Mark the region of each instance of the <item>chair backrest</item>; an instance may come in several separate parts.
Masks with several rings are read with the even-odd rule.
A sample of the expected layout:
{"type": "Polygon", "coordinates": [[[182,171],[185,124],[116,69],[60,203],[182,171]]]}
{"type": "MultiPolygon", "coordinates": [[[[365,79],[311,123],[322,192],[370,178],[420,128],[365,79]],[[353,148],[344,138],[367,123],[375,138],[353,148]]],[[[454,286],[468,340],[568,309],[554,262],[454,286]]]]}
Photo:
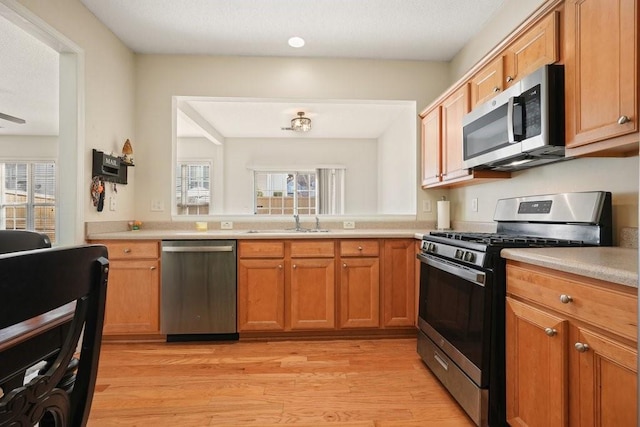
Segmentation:
{"type": "Polygon", "coordinates": [[[51,248],[51,243],[50,239],[46,234],[33,231],[23,230],[0,230],[0,254],[43,248],[51,248]]]}
{"type": "MultiPolygon", "coordinates": [[[[33,250],[0,255],[0,329],[7,328],[47,313],[75,301],[74,315],[66,337],[62,340],[54,363],[28,383],[12,390],[4,390],[4,395],[0,399],[0,425],[35,425],[46,413],[49,420],[60,426],[84,426],[88,418],[96,380],[103,325],[109,262],[106,247],[99,245],[83,245],[71,247],[33,250]],[[57,387],[66,372],[70,361],[73,356],[81,336],[82,340],[79,362],[74,386],[70,394],[57,387]]],[[[3,353],[7,359],[10,352],[0,352],[0,366],[4,362],[3,353]]],[[[27,338],[34,341],[36,337],[27,338]]]]}

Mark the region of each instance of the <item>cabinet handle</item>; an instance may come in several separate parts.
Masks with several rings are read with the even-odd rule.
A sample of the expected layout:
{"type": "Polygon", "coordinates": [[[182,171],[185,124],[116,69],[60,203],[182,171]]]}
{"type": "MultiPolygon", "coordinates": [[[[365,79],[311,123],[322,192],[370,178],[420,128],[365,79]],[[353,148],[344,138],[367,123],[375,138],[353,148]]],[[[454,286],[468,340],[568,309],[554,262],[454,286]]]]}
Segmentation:
{"type": "Polygon", "coordinates": [[[294,263],[292,266],[293,269],[296,269],[297,267],[296,263],[295,265],[294,263]]]}
{"type": "Polygon", "coordinates": [[[344,267],[342,268],[345,268],[347,267],[347,264],[345,263],[344,262],[342,266],[344,267]]]}
{"type": "Polygon", "coordinates": [[[500,91],[500,88],[496,86],[496,87],[493,88],[493,92],[496,93],[500,91]]]}
{"type": "Polygon", "coordinates": [[[547,336],[552,337],[556,335],[557,334],[557,330],[556,329],[547,327],[544,331],[547,336]]]}
{"type": "Polygon", "coordinates": [[[573,302],[573,298],[572,297],[568,295],[562,294],[560,297],[560,299],[561,303],[566,304],[573,302]]]}
{"type": "Polygon", "coordinates": [[[515,79],[511,76],[507,76],[506,78],[506,82],[509,83],[513,81],[515,79]]]}
{"type": "Polygon", "coordinates": [[[150,269],[152,271],[153,271],[157,268],[155,266],[151,266],[150,269]]]}
{"type": "Polygon", "coordinates": [[[126,254],[131,253],[131,249],[127,248],[126,248],[122,251],[126,254]]]}
{"type": "Polygon", "coordinates": [[[358,246],[358,250],[361,251],[364,249],[360,246],[358,246]]]}
{"type": "Polygon", "coordinates": [[[631,121],[628,116],[624,115],[620,116],[617,122],[621,125],[627,123],[631,121]]]}
{"type": "Polygon", "coordinates": [[[280,263],[278,266],[279,269],[282,269],[282,265],[280,263]]]}
{"type": "Polygon", "coordinates": [[[590,348],[587,344],[578,342],[576,343],[575,344],[575,348],[578,352],[583,353],[589,350],[590,348]]]}

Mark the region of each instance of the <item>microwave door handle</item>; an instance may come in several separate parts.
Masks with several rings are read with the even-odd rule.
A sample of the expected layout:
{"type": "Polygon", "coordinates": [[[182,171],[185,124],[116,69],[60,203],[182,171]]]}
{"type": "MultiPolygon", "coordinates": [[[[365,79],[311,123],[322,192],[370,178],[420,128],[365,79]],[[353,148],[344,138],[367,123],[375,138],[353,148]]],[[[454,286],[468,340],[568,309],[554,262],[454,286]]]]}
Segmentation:
{"type": "Polygon", "coordinates": [[[514,134],[514,122],[513,118],[514,114],[514,105],[515,97],[511,97],[508,99],[507,110],[507,121],[508,143],[512,143],[516,142],[514,134]]]}

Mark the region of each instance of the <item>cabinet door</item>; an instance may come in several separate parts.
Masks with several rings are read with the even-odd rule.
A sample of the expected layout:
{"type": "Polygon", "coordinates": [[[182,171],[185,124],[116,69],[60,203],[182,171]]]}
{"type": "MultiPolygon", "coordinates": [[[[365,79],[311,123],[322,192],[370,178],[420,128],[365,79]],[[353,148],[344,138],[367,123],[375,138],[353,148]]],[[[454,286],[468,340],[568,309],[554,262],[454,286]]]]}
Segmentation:
{"type": "Polygon", "coordinates": [[[473,77],[470,82],[471,90],[471,103],[472,107],[487,101],[503,90],[503,79],[504,73],[502,56],[500,56],[486,66],[473,77]]]}
{"type": "Polygon", "coordinates": [[[438,106],[426,115],[421,122],[422,127],[421,142],[422,166],[422,185],[425,186],[437,183],[441,180],[441,173],[442,169],[441,160],[441,127],[440,122],[441,116],[440,111],[441,107],[438,106]]]}
{"type": "Polygon", "coordinates": [[[567,321],[507,297],[506,316],[506,388],[507,420],[511,426],[550,427],[567,427],[568,412],[567,341],[569,331],[567,321]]]}
{"type": "Polygon", "coordinates": [[[379,305],[379,291],[380,287],[379,278],[379,258],[358,258],[342,258],[340,281],[340,328],[376,327],[380,326],[379,305]]]}
{"type": "Polygon", "coordinates": [[[289,299],[289,314],[290,326],[291,330],[306,329],[335,329],[335,262],[334,258],[293,258],[291,261],[289,299]]]}
{"type": "Polygon", "coordinates": [[[104,324],[103,331],[104,335],[117,334],[138,334],[159,333],[159,262],[155,260],[134,260],[128,261],[112,260],[110,263],[104,324]]]}
{"type": "Polygon", "coordinates": [[[238,331],[284,331],[285,323],[284,309],[285,293],[283,259],[241,259],[238,263],[238,331]]]}
{"type": "MultiPolygon", "coordinates": [[[[638,16],[636,0],[567,0],[565,7],[565,45],[566,147],[571,148],[635,132],[638,130],[637,80],[636,67],[638,52],[636,26],[638,16]]],[[[638,135],[633,135],[636,142],[638,135]]]]}
{"type": "Polygon", "coordinates": [[[442,105],[442,155],[443,181],[469,176],[470,173],[468,169],[464,169],[462,165],[463,159],[463,146],[462,123],[463,116],[470,111],[469,104],[469,86],[466,84],[446,98],[442,105]]]}
{"type": "Polygon", "coordinates": [[[554,63],[559,60],[559,12],[553,12],[540,22],[534,26],[519,38],[507,48],[503,56],[505,73],[504,82],[505,87],[509,87],[514,83],[544,65],[554,63]]]}
{"type": "Polygon", "coordinates": [[[384,242],[383,287],[384,312],[383,323],[384,327],[405,326],[412,326],[416,324],[415,305],[415,272],[416,258],[415,239],[391,239],[384,242]]]}
{"type": "Polygon", "coordinates": [[[570,372],[572,396],[571,419],[571,426],[580,427],[611,426],[637,426],[637,349],[625,345],[585,329],[571,327],[570,352],[570,372]]]}

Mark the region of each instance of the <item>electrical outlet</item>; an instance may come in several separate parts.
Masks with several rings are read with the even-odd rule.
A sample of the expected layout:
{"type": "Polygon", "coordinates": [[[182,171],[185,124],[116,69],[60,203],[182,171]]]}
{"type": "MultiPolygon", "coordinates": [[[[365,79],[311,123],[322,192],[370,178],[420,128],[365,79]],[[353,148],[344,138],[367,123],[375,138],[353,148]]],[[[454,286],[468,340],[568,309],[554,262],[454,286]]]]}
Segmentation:
{"type": "Polygon", "coordinates": [[[355,229],[355,222],[353,221],[344,221],[343,224],[343,228],[346,229],[355,229]]]}
{"type": "Polygon", "coordinates": [[[431,202],[430,200],[423,200],[423,212],[430,212],[432,211],[431,202]]]}
{"type": "Polygon", "coordinates": [[[222,221],[220,225],[220,228],[225,230],[229,230],[233,229],[233,222],[229,221],[222,221]]]}
{"type": "Polygon", "coordinates": [[[164,204],[162,200],[152,200],[151,203],[151,211],[164,211],[164,204]]]}
{"type": "Polygon", "coordinates": [[[112,197],[109,198],[109,208],[111,211],[115,211],[116,209],[116,198],[112,196],[112,197]]]}
{"type": "Polygon", "coordinates": [[[474,212],[478,212],[478,200],[477,198],[473,198],[471,202],[471,210],[474,212]]]}

